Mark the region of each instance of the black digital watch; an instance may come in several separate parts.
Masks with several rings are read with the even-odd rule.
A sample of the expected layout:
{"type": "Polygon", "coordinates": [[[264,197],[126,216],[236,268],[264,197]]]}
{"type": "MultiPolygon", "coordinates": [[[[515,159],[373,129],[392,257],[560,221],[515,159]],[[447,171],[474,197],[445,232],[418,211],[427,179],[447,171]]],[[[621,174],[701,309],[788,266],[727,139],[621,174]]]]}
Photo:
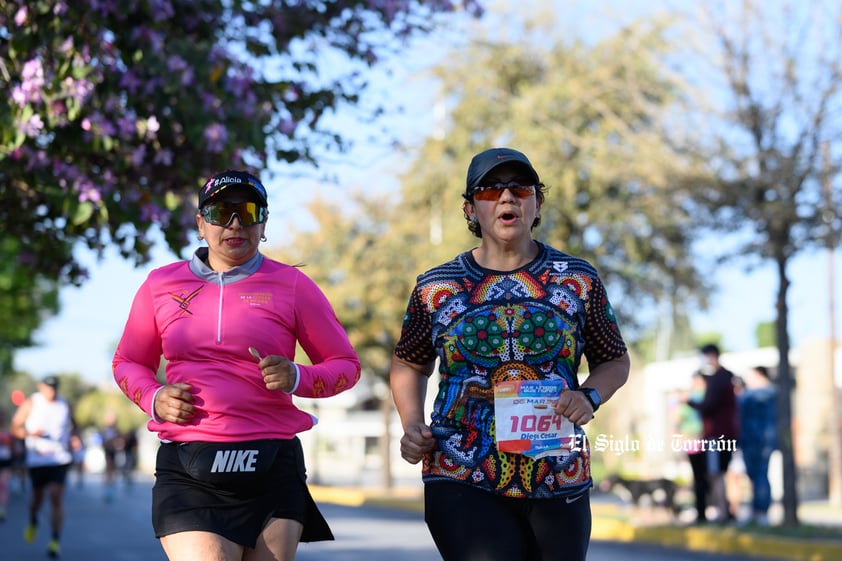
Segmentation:
{"type": "Polygon", "coordinates": [[[602,402],[602,398],[596,389],[588,387],[581,387],[576,390],[583,393],[588,400],[592,406],[593,411],[596,412],[602,402]]]}

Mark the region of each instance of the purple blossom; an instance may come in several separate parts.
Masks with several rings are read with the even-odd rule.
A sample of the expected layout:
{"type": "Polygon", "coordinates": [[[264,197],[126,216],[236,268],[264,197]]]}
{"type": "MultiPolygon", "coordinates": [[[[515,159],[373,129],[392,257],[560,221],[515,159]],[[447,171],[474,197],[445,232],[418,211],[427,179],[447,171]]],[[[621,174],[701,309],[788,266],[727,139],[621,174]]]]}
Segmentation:
{"type": "Polygon", "coordinates": [[[204,137],[206,141],[208,151],[216,153],[221,153],[224,147],[228,137],[227,129],[221,123],[214,123],[205,128],[204,137]]]}
{"type": "Polygon", "coordinates": [[[102,115],[98,115],[100,118],[99,123],[98,121],[99,134],[104,137],[114,137],[116,134],[116,129],[113,123],[102,115]]]}
{"type": "Polygon", "coordinates": [[[116,124],[119,137],[127,140],[133,137],[137,131],[136,116],[133,111],[130,111],[118,118],[116,124]]]}
{"type": "Polygon", "coordinates": [[[375,2],[375,7],[380,7],[384,16],[386,23],[390,24],[394,21],[396,14],[403,10],[407,9],[406,1],[400,2],[393,0],[387,0],[375,2]]]}
{"type": "Polygon", "coordinates": [[[140,206],[140,217],[141,221],[154,221],[161,211],[161,207],[153,203],[148,203],[140,206]]]}
{"type": "Polygon", "coordinates": [[[182,85],[187,86],[191,85],[194,80],[194,71],[187,62],[182,57],[175,55],[168,57],[167,62],[168,69],[173,73],[182,75],[180,81],[182,85]]]}
{"type": "Polygon", "coordinates": [[[220,105],[217,96],[211,93],[206,91],[202,91],[199,96],[201,101],[202,106],[205,111],[210,111],[213,109],[218,109],[220,105]]]}
{"type": "Polygon", "coordinates": [[[125,104],[119,95],[112,95],[107,98],[104,102],[104,111],[109,114],[122,112],[125,104]]]}
{"type": "Polygon", "coordinates": [[[79,202],[85,202],[89,201],[95,204],[99,204],[102,200],[101,193],[97,187],[93,183],[90,179],[84,178],[77,182],[77,190],[79,194],[78,198],[79,202]]]}
{"type": "Polygon", "coordinates": [[[40,59],[35,58],[26,62],[23,67],[22,76],[25,81],[33,81],[39,85],[43,85],[44,79],[44,74],[42,65],[40,59]]]}
{"type": "Polygon", "coordinates": [[[113,193],[115,185],[115,179],[114,174],[110,169],[106,169],[101,172],[99,190],[101,194],[109,193],[113,193]]]}
{"type": "Polygon", "coordinates": [[[113,123],[100,113],[98,112],[88,117],[82,119],[81,124],[81,128],[86,131],[101,137],[113,137],[116,133],[116,129],[113,123]]]}
{"type": "Polygon", "coordinates": [[[168,0],[150,0],[149,4],[149,8],[154,20],[158,22],[174,17],[174,10],[170,1],[168,0]]]}
{"type": "Polygon", "coordinates": [[[130,157],[131,164],[138,167],[142,165],[146,155],[146,145],[141,145],[134,149],[130,157]]]}
{"type": "Polygon", "coordinates": [[[229,77],[226,84],[228,90],[237,98],[241,98],[249,91],[251,83],[253,80],[253,70],[250,68],[243,68],[238,74],[234,74],[229,77]]]}
{"type": "Polygon", "coordinates": [[[116,14],[116,2],[113,0],[91,0],[91,8],[96,11],[98,11],[100,15],[106,18],[111,14],[116,14]]]}
{"type": "Polygon", "coordinates": [[[23,107],[27,102],[27,98],[25,93],[23,89],[20,85],[15,85],[12,90],[12,101],[20,107],[23,107]]]}
{"type": "Polygon", "coordinates": [[[76,166],[59,160],[53,162],[53,173],[58,180],[58,184],[63,190],[68,190],[71,184],[76,186],[76,184],[82,176],[82,174],[76,166]]]}
{"type": "MultiPolygon", "coordinates": [[[[12,2],[8,34],[38,34],[43,40],[30,42],[10,63],[12,75],[6,88],[13,126],[31,136],[8,156],[10,164],[62,189],[67,199],[90,205],[114,198],[114,226],[143,215],[143,223],[135,223],[137,240],[145,240],[154,222],[174,225],[169,242],[181,240],[177,225],[192,232],[194,214],[166,211],[166,194],[182,187],[184,170],[172,170],[174,161],[216,159],[223,153],[230,165],[266,165],[277,147],[273,140],[262,136],[268,123],[290,140],[311,130],[319,133],[317,118],[342,104],[343,92],[352,93],[359,81],[334,82],[320,71],[328,64],[317,49],[306,51],[311,44],[346,53],[354,66],[366,56],[374,60],[373,46],[381,43],[375,33],[397,33],[396,27],[416,28],[420,24],[413,14],[423,17],[451,3],[444,0],[391,0],[335,1],[342,13],[337,21],[325,21],[323,13],[311,7],[331,2],[227,2],[225,11],[188,9],[190,3],[173,0],[85,0],[80,3],[55,0],[48,2],[12,2]],[[168,39],[174,33],[188,40],[216,43],[206,60],[193,61],[196,51],[168,39]],[[246,53],[245,33],[267,48],[246,53]],[[126,176],[137,177],[145,188],[125,191],[126,176]],[[336,99],[309,99],[323,89],[338,94],[336,99]],[[88,23],[91,34],[81,40],[78,26],[88,23]],[[180,177],[159,176],[160,167],[180,177]],[[136,10],[143,12],[140,18],[125,19],[136,10]],[[284,88],[285,80],[302,81],[284,88]],[[297,45],[287,51],[290,39],[297,45]]],[[[307,152],[302,139],[290,149],[307,152]]],[[[468,5],[471,0],[451,0],[455,4],[468,5]]]]}
{"type": "Polygon", "coordinates": [[[212,65],[217,66],[226,66],[229,58],[227,50],[219,45],[214,45],[211,49],[209,53],[209,61],[212,65]]]}
{"type": "Polygon", "coordinates": [[[187,62],[181,57],[177,55],[172,55],[167,58],[167,66],[170,71],[174,72],[178,72],[182,71],[188,67],[187,62]]]}
{"type": "Polygon", "coordinates": [[[150,27],[140,26],[133,32],[132,37],[141,41],[145,39],[148,44],[150,49],[155,52],[162,52],[163,50],[164,37],[163,33],[149,28],[150,27]]]}
{"type": "Polygon", "coordinates": [[[156,152],[153,161],[156,164],[162,164],[167,167],[171,165],[173,161],[173,152],[168,149],[161,149],[156,152]]]}
{"type": "Polygon", "coordinates": [[[195,81],[195,73],[193,68],[187,68],[183,73],[182,71],[181,84],[184,86],[191,86],[195,81]]]}
{"type": "Polygon", "coordinates": [[[21,107],[28,103],[38,103],[41,99],[41,90],[45,83],[43,68],[39,59],[36,58],[25,62],[22,72],[22,81],[20,85],[13,88],[12,97],[15,102],[21,107]]]}
{"type": "Polygon", "coordinates": [[[59,48],[59,52],[63,53],[67,53],[71,52],[74,44],[73,37],[69,36],[65,41],[63,41],[59,48]]]}
{"type": "Polygon", "coordinates": [[[76,80],[69,76],[63,80],[62,87],[65,94],[75,100],[81,105],[94,89],[93,83],[86,79],[76,80]]]}
{"type": "MultiPolygon", "coordinates": [[[[50,166],[50,162],[46,151],[42,150],[33,150],[27,149],[25,153],[27,160],[27,171],[33,171],[39,169],[48,169],[50,166]]],[[[24,153],[20,153],[22,157],[24,153]]]]}
{"type": "Polygon", "coordinates": [[[157,204],[152,203],[148,203],[141,206],[140,211],[140,218],[142,221],[155,222],[163,226],[167,225],[170,221],[171,217],[171,213],[157,204]]]}
{"type": "Polygon", "coordinates": [[[42,119],[39,114],[34,114],[24,123],[22,124],[21,129],[24,134],[28,137],[36,137],[42,131],[44,127],[44,123],[42,119]]]}
{"type": "Polygon", "coordinates": [[[144,89],[144,93],[151,95],[155,94],[156,90],[158,90],[164,82],[164,79],[161,77],[157,77],[148,80],[145,84],[144,89]]]}
{"type": "Polygon", "coordinates": [[[137,78],[136,74],[129,70],[124,73],[121,77],[119,83],[121,88],[127,90],[130,94],[135,94],[142,82],[137,78]]]}
{"type": "Polygon", "coordinates": [[[66,3],[62,1],[58,1],[55,5],[53,9],[53,14],[59,16],[68,12],[68,7],[66,3]]]}
{"type": "Polygon", "coordinates": [[[28,15],[28,9],[26,6],[22,6],[17,12],[14,17],[15,24],[20,27],[21,27],[26,23],[28,15]]]}
{"type": "Polygon", "coordinates": [[[287,136],[291,136],[294,134],[297,124],[295,120],[290,118],[286,118],[281,121],[279,128],[281,133],[287,136]]]}
{"type": "Polygon", "coordinates": [[[238,99],[239,108],[239,112],[247,117],[253,117],[257,112],[257,105],[259,101],[253,91],[248,91],[244,97],[238,99]]]}

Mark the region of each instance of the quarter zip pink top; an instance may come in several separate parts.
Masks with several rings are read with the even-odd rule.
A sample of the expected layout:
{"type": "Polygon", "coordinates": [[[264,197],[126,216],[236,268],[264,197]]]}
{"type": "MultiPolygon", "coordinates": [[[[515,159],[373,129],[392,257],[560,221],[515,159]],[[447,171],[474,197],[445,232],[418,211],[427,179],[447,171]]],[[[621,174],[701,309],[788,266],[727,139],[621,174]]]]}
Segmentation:
{"type": "Polygon", "coordinates": [[[297,364],[298,380],[293,395],[310,398],[329,397],[351,388],[360,378],[360,362],[329,302],[314,282],[297,268],[257,255],[247,263],[224,273],[215,272],[202,261],[208,249],[198,249],[192,260],[179,262],[152,271],[137,292],[112,364],[114,378],[122,391],[152,418],[146,426],[163,440],[182,442],[192,441],[227,442],[270,438],[289,439],[313,426],[315,418],[293,405],[292,394],[266,388],[255,358],[247,351],[254,346],[263,355],[278,355],[293,360],[298,342],[312,364],[297,364]],[[164,422],[154,417],[152,403],[155,392],[163,385],[156,378],[162,354],[166,361],[166,383],[190,383],[198,412],[187,425],[164,422]]]}

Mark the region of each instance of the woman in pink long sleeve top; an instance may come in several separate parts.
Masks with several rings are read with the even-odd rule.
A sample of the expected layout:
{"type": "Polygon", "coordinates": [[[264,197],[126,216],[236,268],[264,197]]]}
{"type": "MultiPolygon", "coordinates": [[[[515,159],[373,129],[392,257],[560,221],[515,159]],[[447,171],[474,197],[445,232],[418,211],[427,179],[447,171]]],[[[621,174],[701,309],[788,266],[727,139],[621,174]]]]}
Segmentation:
{"type": "Polygon", "coordinates": [[[153,526],[170,560],[205,558],[233,560],[270,558],[293,559],[299,542],[333,538],[306,487],[303,456],[297,434],[314,426],[315,418],[293,405],[292,396],[329,397],[352,387],[360,377],[360,362],[334,312],[321,290],[299,269],[264,257],[258,251],[268,213],[266,190],[253,174],[229,169],[212,177],[199,192],[198,230],[208,247],[198,249],[192,259],[153,270],[137,292],[113,362],[113,374],[121,390],[151,417],[147,427],[162,439],[156,464],[156,482],[153,491],[153,526]],[[310,365],[293,363],[297,342],[309,357],[310,365]],[[166,383],[162,384],[155,376],[162,356],[166,359],[166,383]]]}

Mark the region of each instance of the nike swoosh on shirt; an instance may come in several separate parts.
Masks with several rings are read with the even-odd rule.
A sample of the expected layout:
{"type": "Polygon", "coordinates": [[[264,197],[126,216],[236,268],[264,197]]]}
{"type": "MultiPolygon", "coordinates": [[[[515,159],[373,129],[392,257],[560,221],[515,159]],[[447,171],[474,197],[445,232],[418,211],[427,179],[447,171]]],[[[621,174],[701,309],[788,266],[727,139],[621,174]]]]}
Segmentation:
{"type": "Polygon", "coordinates": [[[578,500],[584,496],[584,493],[574,497],[566,497],[566,499],[565,499],[567,504],[570,504],[578,500]]]}

